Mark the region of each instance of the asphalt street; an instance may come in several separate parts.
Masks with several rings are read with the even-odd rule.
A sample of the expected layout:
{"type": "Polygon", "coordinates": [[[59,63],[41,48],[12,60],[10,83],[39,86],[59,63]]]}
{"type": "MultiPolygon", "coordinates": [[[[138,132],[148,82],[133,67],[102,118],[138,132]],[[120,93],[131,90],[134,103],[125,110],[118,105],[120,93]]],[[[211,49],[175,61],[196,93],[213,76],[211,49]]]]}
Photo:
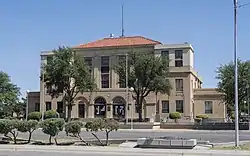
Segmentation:
{"type": "MultiPolygon", "coordinates": [[[[143,137],[174,137],[186,139],[196,139],[205,141],[209,141],[212,143],[218,143],[233,142],[234,140],[234,131],[207,131],[195,130],[191,131],[187,130],[156,130],[118,130],[118,131],[110,133],[110,139],[135,139],[143,137]]],[[[33,138],[31,139],[38,140],[48,140],[48,135],[44,134],[41,129],[34,131],[33,138]]],[[[250,140],[250,131],[240,131],[240,139],[241,141],[246,140],[250,140]]],[[[90,132],[82,131],[81,136],[86,140],[90,140],[95,139],[90,132]]],[[[59,135],[58,139],[63,139],[67,138],[65,132],[61,132],[59,135]]],[[[105,139],[105,134],[102,132],[98,132],[97,134],[101,139],[105,139]]],[[[23,138],[28,138],[28,134],[26,134],[20,133],[18,137],[23,138]]]]}
{"type": "Polygon", "coordinates": [[[142,156],[140,155],[149,156],[184,156],[182,155],[189,156],[243,156],[249,156],[250,152],[246,151],[224,151],[202,150],[177,150],[171,149],[173,150],[161,149],[146,149],[124,148],[120,148],[102,147],[104,148],[98,147],[75,147],[41,146],[31,146],[33,145],[25,146],[20,146],[16,145],[18,146],[0,146],[0,156],[35,156],[33,155],[40,156],[69,156],[67,155],[76,156],[142,156]]]}

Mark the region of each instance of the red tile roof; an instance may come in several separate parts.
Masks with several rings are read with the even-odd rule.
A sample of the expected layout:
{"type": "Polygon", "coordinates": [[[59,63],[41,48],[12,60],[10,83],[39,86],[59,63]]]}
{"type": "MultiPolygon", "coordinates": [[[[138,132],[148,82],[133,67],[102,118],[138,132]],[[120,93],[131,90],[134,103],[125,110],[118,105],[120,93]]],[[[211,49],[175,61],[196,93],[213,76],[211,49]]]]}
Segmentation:
{"type": "Polygon", "coordinates": [[[77,48],[95,48],[110,47],[114,47],[131,46],[149,45],[151,45],[162,44],[158,41],[157,41],[140,36],[131,36],[133,37],[128,37],[110,38],[105,38],[92,42],[90,42],[86,44],[82,44],[78,46],[74,47],[77,48]]]}

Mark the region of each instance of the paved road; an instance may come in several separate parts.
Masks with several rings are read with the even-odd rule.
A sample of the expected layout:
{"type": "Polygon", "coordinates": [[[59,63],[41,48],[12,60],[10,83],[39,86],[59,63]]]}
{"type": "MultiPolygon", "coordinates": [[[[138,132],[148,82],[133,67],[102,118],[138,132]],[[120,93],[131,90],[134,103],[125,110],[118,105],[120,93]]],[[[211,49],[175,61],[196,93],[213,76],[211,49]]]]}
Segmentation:
{"type": "MultiPolygon", "coordinates": [[[[209,141],[212,143],[218,143],[233,142],[234,140],[234,131],[216,131],[186,130],[120,130],[116,132],[111,132],[110,137],[110,139],[136,139],[142,137],[158,137],[167,136],[174,137],[195,139],[209,141]]],[[[48,140],[48,136],[45,134],[40,130],[36,130],[33,135],[33,139],[38,140],[48,140]]],[[[240,134],[240,140],[250,140],[250,131],[241,131],[240,134]]],[[[80,135],[87,140],[94,139],[94,138],[89,132],[83,131],[80,135]]],[[[97,134],[100,138],[104,139],[105,137],[104,133],[102,132],[98,132],[97,134]]],[[[67,138],[65,133],[61,132],[59,136],[59,138],[67,138]]],[[[29,136],[26,134],[21,134],[20,132],[19,137],[26,138],[29,136]]]]}
{"type": "Polygon", "coordinates": [[[250,152],[244,151],[224,151],[202,150],[181,150],[153,149],[144,149],[124,148],[98,147],[74,147],[70,146],[66,147],[52,146],[21,146],[23,145],[17,146],[19,145],[13,146],[6,146],[2,145],[4,146],[0,146],[0,156],[35,156],[33,155],[40,156],[69,156],[67,155],[76,156],[142,156],[140,155],[147,156],[180,156],[184,155],[189,156],[230,156],[234,155],[235,156],[249,156],[250,152]]]}

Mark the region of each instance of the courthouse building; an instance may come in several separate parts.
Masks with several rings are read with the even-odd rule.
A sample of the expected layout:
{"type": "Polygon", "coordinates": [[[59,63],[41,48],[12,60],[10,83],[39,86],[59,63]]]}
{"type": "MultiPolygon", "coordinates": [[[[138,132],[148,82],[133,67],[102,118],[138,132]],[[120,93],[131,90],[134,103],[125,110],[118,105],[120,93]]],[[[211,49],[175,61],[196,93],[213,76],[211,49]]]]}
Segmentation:
{"type": "MultiPolygon", "coordinates": [[[[77,95],[72,112],[72,118],[95,118],[99,117],[108,118],[138,118],[138,114],[135,101],[132,100],[132,92],[130,91],[127,97],[125,86],[120,86],[118,83],[119,77],[112,68],[118,61],[118,60],[132,50],[135,52],[154,52],[156,56],[164,55],[169,57],[169,73],[170,71],[169,79],[172,85],[171,96],[159,94],[157,98],[153,92],[145,98],[143,105],[143,117],[148,118],[153,121],[167,118],[169,113],[176,111],[182,113],[182,119],[192,119],[199,114],[207,114],[210,118],[223,120],[226,117],[225,106],[222,100],[222,94],[217,92],[215,88],[202,88],[202,81],[194,67],[194,56],[195,52],[193,48],[189,43],[173,44],[166,44],[147,38],[141,36],[121,37],[114,37],[110,36],[110,37],[72,47],[76,50],[76,55],[85,60],[90,69],[90,71],[94,77],[98,88],[98,92],[93,92],[91,97],[88,92],[77,95]]],[[[40,85],[40,92],[30,92],[28,95],[28,112],[41,111],[41,112],[52,109],[56,110],[63,116],[67,114],[67,109],[62,100],[62,96],[52,99],[44,87],[44,84],[41,80],[40,85]]],[[[41,52],[41,64],[45,63],[52,58],[53,52],[41,52]]]]}

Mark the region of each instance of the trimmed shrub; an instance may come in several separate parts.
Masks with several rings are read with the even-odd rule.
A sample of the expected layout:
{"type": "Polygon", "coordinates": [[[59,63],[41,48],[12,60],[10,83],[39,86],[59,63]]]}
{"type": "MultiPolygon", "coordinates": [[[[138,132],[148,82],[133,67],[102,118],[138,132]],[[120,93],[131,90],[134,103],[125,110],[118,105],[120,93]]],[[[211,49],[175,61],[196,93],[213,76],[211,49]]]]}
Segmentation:
{"type": "Polygon", "coordinates": [[[169,118],[175,120],[176,123],[179,121],[177,120],[181,118],[181,113],[177,112],[172,112],[169,114],[169,118]]]}
{"type": "Polygon", "coordinates": [[[67,136],[75,137],[79,139],[87,145],[90,145],[84,140],[83,139],[80,135],[81,131],[81,128],[84,126],[82,122],[80,121],[72,121],[68,122],[65,126],[65,131],[67,136]]]}
{"type": "Polygon", "coordinates": [[[89,122],[87,122],[85,126],[86,130],[86,131],[90,131],[94,137],[98,140],[100,144],[104,146],[105,145],[107,146],[108,145],[109,135],[111,131],[117,131],[119,127],[119,123],[116,120],[112,119],[96,119],[96,120],[89,122]],[[97,136],[97,135],[94,133],[98,131],[104,131],[106,134],[106,142],[104,145],[101,141],[97,136]]]}
{"type": "Polygon", "coordinates": [[[199,114],[195,117],[197,118],[204,119],[208,119],[208,115],[204,114],[199,114]]]}
{"type": "Polygon", "coordinates": [[[18,120],[17,120],[1,119],[0,122],[0,134],[5,134],[3,135],[13,140],[16,145],[17,142],[17,136],[18,134],[17,129],[20,121],[18,120]],[[13,139],[7,135],[10,133],[13,137],[13,139]]]}
{"type": "Polygon", "coordinates": [[[50,118],[52,119],[47,119],[41,122],[40,127],[41,125],[42,130],[45,134],[49,135],[49,142],[51,145],[52,141],[52,137],[56,137],[54,139],[57,145],[56,135],[57,136],[59,132],[63,130],[65,122],[64,119],[56,118],[50,118]]]}
{"type": "Polygon", "coordinates": [[[44,115],[44,119],[57,118],[59,118],[59,114],[55,111],[57,110],[49,110],[45,112],[44,115]]]}
{"type": "Polygon", "coordinates": [[[28,142],[29,144],[32,136],[32,134],[38,127],[38,121],[34,120],[30,120],[28,121],[19,121],[18,125],[17,130],[23,133],[24,133],[28,132],[29,134],[28,142]]]}
{"type": "Polygon", "coordinates": [[[32,112],[28,114],[28,120],[33,120],[40,121],[40,120],[42,117],[42,113],[40,112],[32,112]]]}

